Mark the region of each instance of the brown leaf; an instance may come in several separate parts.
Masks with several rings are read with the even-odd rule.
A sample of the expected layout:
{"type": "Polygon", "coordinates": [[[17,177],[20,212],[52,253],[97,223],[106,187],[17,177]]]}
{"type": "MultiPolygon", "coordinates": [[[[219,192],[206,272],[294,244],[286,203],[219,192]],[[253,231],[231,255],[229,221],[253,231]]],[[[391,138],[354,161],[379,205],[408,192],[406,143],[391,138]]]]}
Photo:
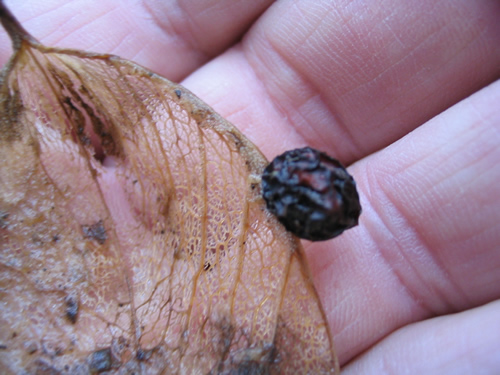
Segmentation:
{"type": "Polygon", "coordinates": [[[12,38],[15,53],[0,77],[0,327],[0,366],[8,373],[98,373],[197,374],[338,373],[338,367],[322,309],[311,281],[300,243],[267,212],[260,191],[260,174],[268,161],[242,134],[189,91],[130,62],[114,56],[45,47],[29,36],[0,2],[0,19],[12,38]]]}

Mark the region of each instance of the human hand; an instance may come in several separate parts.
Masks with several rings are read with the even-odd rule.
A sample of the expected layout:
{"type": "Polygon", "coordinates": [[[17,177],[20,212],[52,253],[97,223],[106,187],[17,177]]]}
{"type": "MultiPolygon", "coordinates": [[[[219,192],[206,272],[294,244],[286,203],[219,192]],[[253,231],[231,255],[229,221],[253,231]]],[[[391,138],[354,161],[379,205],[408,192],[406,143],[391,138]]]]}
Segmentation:
{"type": "MultiPolygon", "coordinates": [[[[34,1],[6,2],[30,32],[46,44],[113,53],[135,61],[175,81],[180,81],[243,131],[270,158],[288,149],[307,145],[323,150],[347,164],[358,183],[363,209],[360,225],[332,241],[305,244],[314,278],[330,325],[341,363],[346,365],[344,374],[415,373],[493,373],[500,371],[499,343],[500,289],[499,179],[500,143],[500,51],[499,3],[491,1],[402,2],[382,1],[370,6],[348,3],[293,1],[272,2],[217,1],[211,7],[196,1],[164,5],[157,2],[125,3],[121,1],[94,2],[61,0],[42,4],[34,1]]],[[[0,47],[11,45],[2,33],[0,47]]],[[[2,64],[9,54],[5,48],[1,50],[2,64]]]]}

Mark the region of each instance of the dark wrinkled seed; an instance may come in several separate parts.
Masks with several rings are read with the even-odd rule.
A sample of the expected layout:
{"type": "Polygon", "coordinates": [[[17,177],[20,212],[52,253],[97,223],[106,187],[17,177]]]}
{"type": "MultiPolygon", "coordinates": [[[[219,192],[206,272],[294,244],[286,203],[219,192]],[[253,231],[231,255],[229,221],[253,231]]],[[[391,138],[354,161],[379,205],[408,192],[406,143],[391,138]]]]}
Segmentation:
{"type": "Polygon", "coordinates": [[[285,152],[274,159],[265,169],[262,176],[262,191],[268,210],[273,213],[288,230],[299,237],[313,241],[327,240],[337,236],[347,229],[357,225],[361,209],[354,179],[348,173],[341,163],[322,152],[306,147],[285,152]]]}

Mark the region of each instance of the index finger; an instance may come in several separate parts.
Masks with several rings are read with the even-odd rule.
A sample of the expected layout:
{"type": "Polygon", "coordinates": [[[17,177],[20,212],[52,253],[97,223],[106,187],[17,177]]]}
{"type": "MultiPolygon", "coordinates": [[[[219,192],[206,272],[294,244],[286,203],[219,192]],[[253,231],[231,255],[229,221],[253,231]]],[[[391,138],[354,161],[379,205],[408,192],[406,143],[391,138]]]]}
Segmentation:
{"type": "Polygon", "coordinates": [[[500,43],[500,3],[488,1],[406,1],[384,0],[370,3],[317,1],[278,2],[266,12],[245,37],[241,46],[220,57],[188,79],[186,84],[204,100],[242,129],[270,157],[292,148],[308,145],[327,151],[348,164],[390,144],[426,121],[500,76],[500,43]]]}

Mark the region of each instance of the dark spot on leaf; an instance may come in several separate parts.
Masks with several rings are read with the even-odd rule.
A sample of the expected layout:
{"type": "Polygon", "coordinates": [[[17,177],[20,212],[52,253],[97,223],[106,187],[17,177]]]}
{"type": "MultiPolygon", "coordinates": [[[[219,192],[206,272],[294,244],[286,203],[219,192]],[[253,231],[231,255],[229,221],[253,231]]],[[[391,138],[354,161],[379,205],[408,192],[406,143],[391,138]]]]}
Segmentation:
{"type": "Polygon", "coordinates": [[[151,356],[152,352],[152,350],[147,350],[139,349],[136,354],[136,357],[138,361],[144,361],[148,360],[151,356]]]}
{"type": "Polygon", "coordinates": [[[207,118],[209,115],[209,113],[207,109],[203,108],[194,108],[196,109],[192,109],[191,112],[190,112],[193,119],[197,124],[197,125],[201,126],[207,118]]]}
{"type": "Polygon", "coordinates": [[[12,142],[20,139],[23,132],[22,121],[19,121],[19,118],[24,109],[19,93],[16,82],[15,89],[11,91],[11,96],[6,99],[0,101],[0,139],[8,142],[12,142]]]}
{"type": "Polygon", "coordinates": [[[107,234],[103,224],[103,220],[99,220],[97,223],[90,225],[82,225],[82,230],[84,234],[85,237],[94,239],[100,244],[104,244],[107,238],[107,234]]]}
{"type": "Polygon", "coordinates": [[[106,348],[94,352],[90,355],[89,362],[89,369],[90,373],[94,374],[99,373],[110,370],[112,365],[111,354],[111,348],[106,348]]]}
{"type": "Polygon", "coordinates": [[[182,92],[180,89],[175,89],[174,91],[176,95],[178,98],[179,99],[181,98],[182,92]]]}
{"type": "Polygon", "coordinates": [[[277,351],[275,346],[271,344],[266,344],[261,347],[253,347],[246,349],[241,353],[243,356],[234,362],[234,367],[230,369],[229,374],[234,375],[254,375],[269,374],[273,372],[272,366],[276,364],[277,351]]]}
{"type": "Polygon", "coordinates": [[[77,298],[73,296],[68,296],[66,299],[66,310],[65,315],[68,320],[72,323],[76,323],[77,318],[79,310],[79,303],[77,298]]]}
{"type": "Polygon", "coordinates": [[[33,354],[38,351],[38,344],[34,341],[27,341],[29,342],[25,342],[24,345],[25,348],[27,353],[29,354],[33,354]]]}
{"type": "Polygon", "coordinates": [[[9,213],[2,211],[0,211],[0,229],[4,229],[7,228],[8,224],[7,219],[9,215],[9,213]]]}

